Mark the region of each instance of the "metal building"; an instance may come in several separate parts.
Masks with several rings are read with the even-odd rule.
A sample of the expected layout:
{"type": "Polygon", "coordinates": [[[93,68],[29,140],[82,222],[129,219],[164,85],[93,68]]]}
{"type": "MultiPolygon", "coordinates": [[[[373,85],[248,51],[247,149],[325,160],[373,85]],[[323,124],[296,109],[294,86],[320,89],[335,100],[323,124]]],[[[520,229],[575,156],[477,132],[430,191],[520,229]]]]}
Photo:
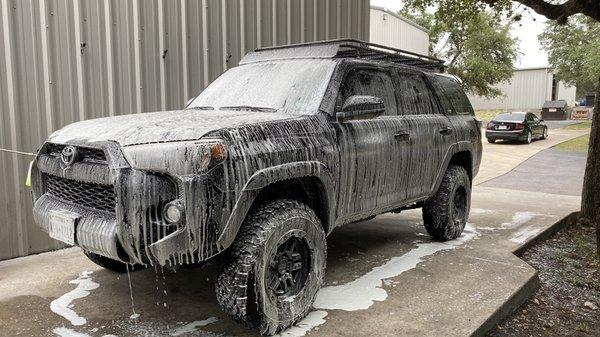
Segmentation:
{"type": "Polygon", "coordinates": [[[576,88],[567,86],[562,82],[555,80],[552,68],[546,67],[536,68],[517,69],[509,82],[500,84],[496,87],[502,91],[503,96],[491,99],[479,96],[469,95],[469,98],[475,110],[500,110],[513,111],[517,110],[534,111],[540,111],[545,101],[554,100],[565,100],[569,106],[573,106],[575,102],[576,88]]]}
{"type": "MultiPolygon", "coordinates": [[[[369,40],[369,0],[80,0],[0,0],[0,148],[34,153],[49,134],[69,123],[85,119],[133,113],[181,108],[185,102],[228,68],[237,64],[241,56],[257,47],[345,37],[369,40]]],[[[59,246],[34,225],[31,215],[30,192],[23,186],[31,155],[0,152],[0,260],[53,249],[59,246]]]]}
{"type": "Polygon", "coordinates": [[[370,11],[370,42],[405,50],[424,55],[429,55],[429,32],[428,30],[388,9],[377,6],[371,6],[370,11]]]}

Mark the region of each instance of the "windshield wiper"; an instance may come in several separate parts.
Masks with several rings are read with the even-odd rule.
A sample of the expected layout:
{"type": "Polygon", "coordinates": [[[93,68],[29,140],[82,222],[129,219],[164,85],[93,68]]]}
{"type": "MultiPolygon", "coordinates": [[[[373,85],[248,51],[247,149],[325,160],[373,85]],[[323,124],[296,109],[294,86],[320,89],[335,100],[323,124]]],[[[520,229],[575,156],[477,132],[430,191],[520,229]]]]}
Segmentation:
{"type": "Polygon", "coordinates": [[[196,107],[190,107],[184,109],[186,110],[214,110],[214,107],[208,106],[194,106],[196,107]]]}
{"type": "Polygon", "coordinates": [[[221,110],[246,110],[260,112],[277,112],[277,109],[265,107],[259,107],[244,105],[240,105],[238,106],[225,106],[218,108],[221,110]]]}

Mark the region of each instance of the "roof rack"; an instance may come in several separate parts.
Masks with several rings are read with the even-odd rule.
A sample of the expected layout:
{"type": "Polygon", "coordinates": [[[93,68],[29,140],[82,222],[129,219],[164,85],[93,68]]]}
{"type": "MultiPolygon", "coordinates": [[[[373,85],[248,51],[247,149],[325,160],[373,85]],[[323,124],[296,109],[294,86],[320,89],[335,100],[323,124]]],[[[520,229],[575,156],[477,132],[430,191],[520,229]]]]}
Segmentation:
{"type": "MultiPolygon", "coordinates": [[[[312,47],[310,53],[305,54],[305,57],[353,58],[385,61],[419,68],[431,71],[443,72],[445,70],[444,61],[428,56],[422,55],[408,51],[353,39],[337,39],[330,40],[270,47],[262,48],[255,51],[256,53],[267,52],[273,56],[272,52],[301,48],[312,47]]],[[[298,56],[302,57],[304,53],[299,53],[298,56]]],[[[290,53],[285,53],[286,55],[290,55],[290,53]]]]}

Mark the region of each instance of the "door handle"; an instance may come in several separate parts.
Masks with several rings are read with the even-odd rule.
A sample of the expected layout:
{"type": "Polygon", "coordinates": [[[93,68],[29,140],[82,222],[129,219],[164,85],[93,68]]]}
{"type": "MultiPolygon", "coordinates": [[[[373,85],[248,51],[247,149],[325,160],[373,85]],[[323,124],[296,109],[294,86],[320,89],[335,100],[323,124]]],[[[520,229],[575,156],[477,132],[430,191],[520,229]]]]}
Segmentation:
{"type": "Polygon", "coordinates": [[[439,130],[440,134],[444,135],[448,135],[452,134],[453,130],[453,129],[449,127],[444,127],[446,128],[443,128],[439,130]]]}
{"type": "Polygon", "coordinates": [[[408,132],[404,131],[398,131],[395,135],[394,133],[394,138],[398,141],[408,141],[410,138],[410,136],[408,132]]]}

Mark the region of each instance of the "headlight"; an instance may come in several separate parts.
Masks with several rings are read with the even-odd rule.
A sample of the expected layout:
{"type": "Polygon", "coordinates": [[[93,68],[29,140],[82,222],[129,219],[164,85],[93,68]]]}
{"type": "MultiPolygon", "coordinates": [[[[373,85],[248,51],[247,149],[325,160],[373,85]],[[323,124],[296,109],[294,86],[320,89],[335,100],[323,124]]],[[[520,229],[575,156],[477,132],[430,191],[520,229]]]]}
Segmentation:
{"type": "Polygon", "coordinates": [[[228,156],[224,145],[222,141],[217,139],[205,139],[207,140],[149,144],[129,146],[123,148],[123,152],[125,157],[131,166],[136,169],[180,175],[198,174],[203,172],[221,162],[228,156]]]}

